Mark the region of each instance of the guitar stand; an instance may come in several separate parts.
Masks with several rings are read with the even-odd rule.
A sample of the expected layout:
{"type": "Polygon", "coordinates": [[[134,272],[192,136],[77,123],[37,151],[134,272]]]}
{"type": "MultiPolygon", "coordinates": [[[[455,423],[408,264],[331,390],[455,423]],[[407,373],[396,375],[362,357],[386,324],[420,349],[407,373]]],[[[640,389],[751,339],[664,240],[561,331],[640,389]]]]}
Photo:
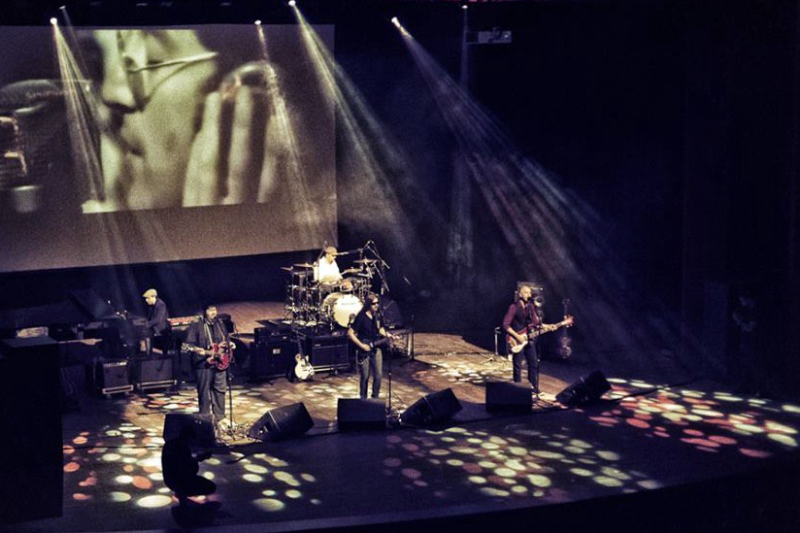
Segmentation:
{"type": "MultiPolygon", "coordinates": [[[[497,362],[504,363],[508,363],[508,356],[500,356],[499,348],[500,338],[505,338],[501,327],[496,327],[494,330],[494,352],[489,356],[479,353],[485,359],[482,363],[492,363],[497,362]]],[[[504,341],[505,351],[508,355],[508,343],[504,341]]]]}

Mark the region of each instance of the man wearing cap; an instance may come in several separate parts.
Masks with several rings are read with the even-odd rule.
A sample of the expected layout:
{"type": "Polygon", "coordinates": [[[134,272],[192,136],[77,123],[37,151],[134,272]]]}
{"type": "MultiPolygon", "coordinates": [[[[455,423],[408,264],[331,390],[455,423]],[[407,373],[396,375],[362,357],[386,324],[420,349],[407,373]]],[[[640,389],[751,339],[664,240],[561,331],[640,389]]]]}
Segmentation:
{"type": "Polygon", "coordinates": [[[159,298],[156,290],[152,288],[144,292],[143,296],[147,305],[146,321],[146,325],[148,336],[145,340],[147,356],[151,355],[150,354],[154,343],[163,349],[165,336],[169,333],[170,327],[168,320],[168,310],[165,302],[159,298]]]}

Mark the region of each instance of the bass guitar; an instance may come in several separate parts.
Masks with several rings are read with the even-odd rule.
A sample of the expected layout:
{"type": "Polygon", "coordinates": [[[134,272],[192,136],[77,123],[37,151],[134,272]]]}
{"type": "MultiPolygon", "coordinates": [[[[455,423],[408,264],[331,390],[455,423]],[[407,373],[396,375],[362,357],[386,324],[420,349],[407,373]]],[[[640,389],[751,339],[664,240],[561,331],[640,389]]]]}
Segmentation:
{"type": "Polygon", "coordinates": [[[519,335],[525,335],[525,340],[521,342],[511,335],[507,335],[507,339],[509,351],[514,354],[521,352],[531,341],[542,334],[554,331],[562,327],[569,327],[573,325],[574,321],[572,316],[568,316],[560,322],[553,324],[546,324],[539,328],[532,328],[530,327],[516,333],[519,335]]]}
{"type": "Polygon", "coordinates": [[[360,364],[365,359],[374,353],[376,349],[389,343],[393,340],[394,336],[388,336],[386,337],[382,337],[370,343],[364,343],[370,345],[370,351],[366,352],[359,349],[357,351],[357,359],[360,364]]]}
{"type": "Polygon", "coordinates": [[[233,350],[235,347],[231,342],[223,342],[219,343],[214,343],[210,349],[204,349],[190,344],[182,343],[183,350],[200,354],[205,356],[209,363],[216,367],[218,370],[223,371],[228,368],[233,359],[233,350]]]}

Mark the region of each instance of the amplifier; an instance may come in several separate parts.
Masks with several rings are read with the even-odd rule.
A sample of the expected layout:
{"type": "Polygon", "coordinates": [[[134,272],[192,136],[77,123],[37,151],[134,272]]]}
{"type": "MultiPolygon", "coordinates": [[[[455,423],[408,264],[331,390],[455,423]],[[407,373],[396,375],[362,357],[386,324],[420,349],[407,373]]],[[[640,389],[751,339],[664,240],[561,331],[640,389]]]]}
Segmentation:
{"type": "Polygon", "coordinates": [[[101,394],[106,395],[117,393],[127,393],[133,391],[133,386],[130,379],[128,361],[126,360],[114,360],[108,361],[98,362],[95,367],[94,380],[95,387],[101,394]]]}
{"type": "Polygon", "coordinates": [[[325,370],[337,368],[345,368],[350,366],[350,343],[347,337],[343,335],[313,335],[305,338],[304,353],[309,356],[310,363],[317,370],[325,370]]]}
{"type": "Polygon", "coordinates": [[[289,341],[292,337],[292,330],[290,326],[285,326],[279,323],[274,323],[271,321],[267,321],[263,327],[258,327],[254,329],[254,339],[256,343],[270,341],[289,341]]]}
{"type": "Polygon", "coordinates": [[[294,357],[298,350],[296,341],[284,340],[280,338],[268,337],[258,342],[254,343],[254,348],[251,352],[250,357],[250,377],[251,381],[258,381],[271,378],[287,376],[293,367],[295,362],[294,357]]]}
{"type": "Polygon", "coordinates": [[[152,389],[173,387],[176,383],[175,377],[173,371],[173,361],[172,357],[155,357],[135,360],[135,366],[134,379],[136,389],[140,391],[152,389]]]}

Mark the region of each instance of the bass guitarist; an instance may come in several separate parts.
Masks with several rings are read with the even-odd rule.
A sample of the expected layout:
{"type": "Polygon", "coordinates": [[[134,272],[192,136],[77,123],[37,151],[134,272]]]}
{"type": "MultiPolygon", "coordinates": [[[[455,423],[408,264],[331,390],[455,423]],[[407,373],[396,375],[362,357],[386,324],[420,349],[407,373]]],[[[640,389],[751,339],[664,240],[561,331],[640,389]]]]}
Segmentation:
{"type": "Polygon", "coordinates": [[[199,410],[199,414],[212,414],[215,427],[219,430],[219,425],[225,416],[225,394],[227,389],[228,367],[232,360],[234,346],[230,339],[230,335],[224,323],[218,316],[217,307],[210,305],[205,308],[203,317],[191,325],[188,331],[184,347],[192,352],[192,366],[195,371],[197,384],[199,410]]]}
{"type": "Polygon", "coordinates": [[[552,329],[554,327],[542,323],[537,313],[532,297],[533,290],[530,285],[520,285],[517,294],[517,300],[509,306],[503,321],[503,328],[507,335],[508,344],[512,355],[513,382],[521,383],[523,360],[527,363],[528,371],[528,378],[534,395],[539,396],[538,370],[540,357],[538,343],[531,339],[533,333],[544,328],[552,329]],[[522,346],[521,350],[513,350],[514,346],[522,346]]]}
{"type": "Polygon", "coordinates": [[[347,333],[350,340],[356,347],[356,359],[360,380],[360,398],[367,398],[369,377],[373,375],[371,398],[378,398],[381,389],[383,354],[380,346],[388,340],[389,336],[383,326],[380,314],[380,301],[378,296],[374,294],[369,294],[366,299],[366,303],[362,309],[352,321],[347,333]]]}

